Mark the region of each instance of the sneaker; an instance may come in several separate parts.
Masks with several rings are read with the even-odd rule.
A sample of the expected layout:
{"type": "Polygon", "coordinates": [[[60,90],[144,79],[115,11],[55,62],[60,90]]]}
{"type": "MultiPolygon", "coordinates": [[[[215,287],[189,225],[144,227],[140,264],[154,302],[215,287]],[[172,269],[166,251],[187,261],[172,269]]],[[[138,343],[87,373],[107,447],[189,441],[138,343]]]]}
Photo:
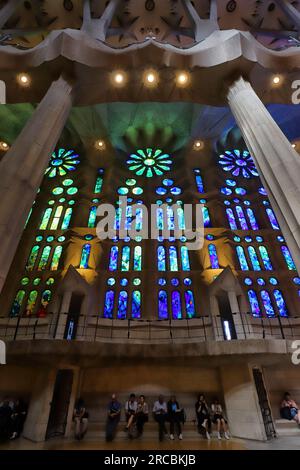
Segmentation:
{"type": "Polygon", "coordinates": [[[230,438],[227,432],[224,433],[225,439],[229,440],[230,438]]]}
{"type": "Polygon", "coordinates": [[[220,441],[221,439],[221,435],[218,431],[217,436],[220,441]]]}
{"type": "Polygon", "coordinates": [[[182,440],[183,438],[183,436],[181,432],[179,435],[179,440],[182,440]]]}
{"type": "Polygon", "coordinates": [[[209,433],[207,432],[206,431],[206,436],[207,440],[210,440],[211,438],[209,433]]]}
{"type": "Polygon", "coordinates": [[[170,434],[170,440],[174,440],[174,435],[172,434],[170,434]]]}

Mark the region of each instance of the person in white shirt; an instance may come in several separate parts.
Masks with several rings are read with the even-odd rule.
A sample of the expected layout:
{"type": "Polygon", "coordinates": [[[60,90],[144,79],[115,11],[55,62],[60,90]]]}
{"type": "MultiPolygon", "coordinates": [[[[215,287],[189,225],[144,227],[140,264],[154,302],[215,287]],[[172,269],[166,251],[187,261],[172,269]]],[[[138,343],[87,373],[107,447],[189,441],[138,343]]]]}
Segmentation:
{"type": "Polygon", "coordinates": [[[127,424],[125,428],[126,433],[128,431],[129,431],[133,423],[137,410],[137,402],[136,397],[134,393],[132,393],[129,398],[125,405],[125,411],[127,424]]]}
{"type": "Polygon", "coordinates": [[[229,439],[227,422],[225,418],[224,418],[222,406],[217,398],[216,397],[211,406],[211,408],[213,415],[213,422],[218,425],[217,426],[218,435],[218,439],[221,439],[221,430],[223,430],[225,439],[229,439]]]}
{"type": "Polygon", "coordinates": [[[157,423],[158,423],[159,431],[159,440],[162,441],[164,437],[165,434],[167,434],[167,431],[165,423],[167,419],[167,405],[162,395],[159,395],[158,400],[154,402],[153,411],[154,417],[157,423]]]}

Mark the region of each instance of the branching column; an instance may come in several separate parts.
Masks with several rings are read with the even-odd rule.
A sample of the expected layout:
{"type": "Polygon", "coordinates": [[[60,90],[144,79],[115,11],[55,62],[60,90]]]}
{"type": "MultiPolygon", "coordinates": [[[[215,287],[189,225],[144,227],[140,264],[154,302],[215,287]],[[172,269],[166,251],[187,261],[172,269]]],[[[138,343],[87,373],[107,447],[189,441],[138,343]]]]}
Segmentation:
{"type": "Polygon", "coordinates": [[[255,162],[281,227],[282,232],[291,251],[298,270],[300,273],[300,157],[271,116],[249,83],[241,78],[231,86],[228,95],[228,102],[248,148],[255,162]]]}
{"type": "Polygon", "coordinates": [[[49,161],[50,156],[64,127],[72,105],[72,85],[61,76],[57,81],[53,82],[46,94],[12,146],[0,163],[0,237],[1,241],[0,254],[0,291],[1,291],[24,229],[25,222],[35,198],[49,161]]]}

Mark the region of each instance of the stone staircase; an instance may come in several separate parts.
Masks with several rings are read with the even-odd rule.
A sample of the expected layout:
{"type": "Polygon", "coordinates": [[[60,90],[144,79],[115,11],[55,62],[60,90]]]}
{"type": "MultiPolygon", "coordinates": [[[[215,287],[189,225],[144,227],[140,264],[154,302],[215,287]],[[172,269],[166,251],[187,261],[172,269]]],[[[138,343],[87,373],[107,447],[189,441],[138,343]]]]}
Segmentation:
{"type": "Polygon", "coordinates": [[[291,421],[283,419],[278,419],[276,420],[275,421],[275,425],[278,438],[279,437],[297,436],[300,437],[300,427],[295,421],[291,421]]]}

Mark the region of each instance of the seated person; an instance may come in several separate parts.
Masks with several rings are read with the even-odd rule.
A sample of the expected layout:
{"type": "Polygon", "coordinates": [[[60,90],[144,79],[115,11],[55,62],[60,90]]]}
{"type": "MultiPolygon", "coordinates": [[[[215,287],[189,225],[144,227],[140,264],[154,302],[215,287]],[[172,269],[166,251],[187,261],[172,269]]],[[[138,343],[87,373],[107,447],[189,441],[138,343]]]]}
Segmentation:
{"type": "Polygon", "coordinates": [[[119,424],[121,413],[121,405],[117,398],[116,394],[112,394],[111,399],[107,407],[108,411],[106,427],[106,441],[112,441],[114,438],[116,433],[118,422],[119,424]]]}
{"type": "Polygon", "coordinates": [[[167,405],[164,399],[163,395],[159,395],[158,400],[154,402],[153,410],[154,418],[158,424],[159,432],[159,440],[162,441],[164,437],[164,434],[167,434],[167,430],[165,424],[166,421],[168,416],[167,415],[167,405]]]}
{"type": "Polygon", "coordinates": [[[281,403],[280,410],[280,414],[283,419],[293,420],[297,422],[298,425],[300,425],[300,411],[298,406],[296,402],[293,400],[288,392],[287,391],[284,395],[283,400],[281,403]]]}
{"type": "Polygon", "coordinates": [[[127,423],[125,427],[125,431],[129,431],[132,425],[133,424],[137,409],[137,404],[136,397],[134,393],[132,393],[129,398],[125,404],[125,411],[126,419],[127,423]]]}
{"type": "Polygon", "coordinates": [[[79,440],[83,439],[83,438],[87,431],[88,423],[88,418],[89,416],[85,406],[84,400],[82,398],[78,398],[77,402],[76,402],[73,416],[75,423],[75,438],[79,440]]]}
{"type": "Polygon", "coordinates": [[[205,432],[206,437],[209,441],[210,438],[211,426],[210,411],[205,399],[205,396],[202,394],[200,394],[196,403],[195,406],[196,413],[198,425],[198,429],[199,433],[205,432]]]}
{"type": "Polygon", "coordinates": [[[168,402],[167,406],[168,412],[168,417],[170,424],[170,439],[174,441],[174,431],[176,430],[177,435],[180,440],[184,439],[183,438],[181,426],[181,422],[183,422],[184,421],[183,416],[183,411],[180,407],[177,400],[175,396],[173,394],[168,402]]]}
{"type": "Polygon", "coordinates": [[[8,439],[10,436],[10,427],[12,411],[12,405],[8,397],[5,397],[1,403],[0,404],[0,439],[8,439]]]}
{"type": "Polygon", "coordinates": [[[149,410],[148,405],[145,400],[145,396],[144,395],[140,395],[137,405],[136,418],[136,424],[139,437],[143,434],[143,431],[144,425],[147,421],[148,423],[148,418],[149,410]]]}
{"type": "Polygon", "coordinates": [[[26,418],[27,414],[27,410],[28,408],[25,402],[21,399],[17,399],[14,403],[10,420],[10,439],[13,440],[17,438],[21,435],[26,418]]]}
{"type": "Polygon", "coordinates": [[[227,423],[226,419],[224,418],[222,406],[217,398],[215,398],[212,405],[211,404],[211,408],[213,415],[213,422],[218,425],[217,426],[218,435],[218,439],[221,439],[221,430],[223,430],[225,439],[229,439],[227,423]]]}

